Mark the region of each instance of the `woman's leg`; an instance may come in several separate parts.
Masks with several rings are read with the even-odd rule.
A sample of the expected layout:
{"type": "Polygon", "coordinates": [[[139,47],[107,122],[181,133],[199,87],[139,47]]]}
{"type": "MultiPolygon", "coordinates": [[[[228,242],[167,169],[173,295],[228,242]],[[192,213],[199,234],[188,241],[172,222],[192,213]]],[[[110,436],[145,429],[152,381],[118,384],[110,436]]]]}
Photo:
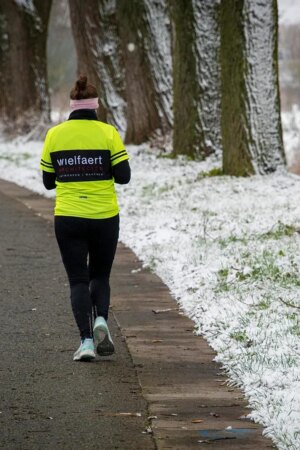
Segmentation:
{"type": "Polygon", "coordinates": [[[101,316],[107,321],[110,301],[110,288],[109,279],[118,241],[119,231],[119,215],[112,218],[96,220],[91,223],[92,230],[91,230],[89,242],[89,266],[90,288],[91,297],[94,308],[94,317],[101,316]]]}
{"type": "Polygon", "coordinates": [[[71,294],[71,303],[74,316],[81,335],[81,339],[92,338],[92,304],[89,289],[89,276],[87,264],[88,246],[88,223],[86,219],[71,217],[55,216],[55,233],[69,281],[71,294]]]}

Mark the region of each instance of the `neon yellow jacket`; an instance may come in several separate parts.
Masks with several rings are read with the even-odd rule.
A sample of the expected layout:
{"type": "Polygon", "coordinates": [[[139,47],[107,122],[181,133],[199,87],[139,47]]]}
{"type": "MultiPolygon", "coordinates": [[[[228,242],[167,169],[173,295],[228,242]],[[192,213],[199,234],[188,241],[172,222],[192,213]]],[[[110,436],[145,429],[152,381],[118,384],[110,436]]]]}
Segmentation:
{"type": "Polygon", "coordinates": [[[116,216],[119,211],[112,173],[113,166],[129,158],[121,138],[116,129],[112,126],[96,120],[69,120],[49,129],[45,140],[40,163],[40,169],[47,172],[56,173],[56,195],[55,216],[69,216],[100,219],[116,216]]]}

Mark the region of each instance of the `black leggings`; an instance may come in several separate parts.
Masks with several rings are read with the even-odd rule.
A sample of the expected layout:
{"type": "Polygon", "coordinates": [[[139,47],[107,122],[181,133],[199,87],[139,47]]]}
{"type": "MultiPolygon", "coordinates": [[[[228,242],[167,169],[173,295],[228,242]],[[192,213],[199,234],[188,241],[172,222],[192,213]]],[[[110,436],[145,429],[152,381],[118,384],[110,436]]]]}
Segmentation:
{"type": "Polygon", "coordinates": [[[110,290],[109,279],[118,241],[119,229],[119,215],[106,219],[89,219],[73,217],[59,216],[55,216],[55,233],[69,281],[71,293],[71,303],[74,316],[82,339],[92,337],[93,317],[102,316],[107,320],[110,301],[110,290]]]}

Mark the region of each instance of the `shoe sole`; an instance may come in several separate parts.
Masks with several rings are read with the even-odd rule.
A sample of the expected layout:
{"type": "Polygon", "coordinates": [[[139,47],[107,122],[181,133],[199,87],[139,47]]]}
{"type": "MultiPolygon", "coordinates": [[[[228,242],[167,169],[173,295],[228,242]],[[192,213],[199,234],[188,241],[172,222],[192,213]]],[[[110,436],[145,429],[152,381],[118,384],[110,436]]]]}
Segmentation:
{"type": "Polygon", "coordinates": [[[115,350],[113,344],[109,338],[107,334],[104,339],[100,342],[98,343],[97,347],[97,351],[98,355],[103,356],[109,356],[113,354],[115,350]]]}
{"type": "Polygon", "coordinates": [[[77,358],[73,358],[74,361],[83,361],[85,362],[90,361],[94,359],[95,359],[95,354],[91,352],[87,352],[81,355],[77,358]]]}

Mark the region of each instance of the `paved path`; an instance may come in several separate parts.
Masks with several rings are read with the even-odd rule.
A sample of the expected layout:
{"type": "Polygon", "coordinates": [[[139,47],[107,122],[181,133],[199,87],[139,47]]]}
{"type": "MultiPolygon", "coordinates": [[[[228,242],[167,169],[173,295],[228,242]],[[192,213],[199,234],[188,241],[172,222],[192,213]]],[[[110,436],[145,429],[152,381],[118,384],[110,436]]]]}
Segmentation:
{"type": "Polygon", "coordinates": [[[73,352],[79,344],[79,338],[70,309],[67,286],[51,225],[35,215],[20,203],[0,194],[1,211],[0,228],[1,301],[0,308],[1,355],[0,376],[0,448],[13,450],[62,449],[140,450],[155,449],[153,438],[143,433],[147,419],[147,409],[128,350],[114,321],[112,321],[112,332],[117,352],[116,356],[92,363],[73,363],[72,358],[73,352]],[[119,416],[120,412],[141,413],[141,417],[119,416]]]}
{"type": "Polygon", "coordinates": [[[0,282],[8,292],[0,305],[1,331],[5,344],[5,357],[1,369],[2,389],[4,404],[0,418],[1,427],[5,426],[5,441],[7,449],[95,448],[99,449],[166,450],[206,449],[261,450],[273,448],[272,443],[261,436],[262,428],[239,418],[249,412],[240,392],[228,387],[218,365],[213,362],[214,354],[204,339],[193,335],[193,323],[178,312],[176,304],[159,278],[142,268],[141,264],[132,252],[123,245],[119,245],[112,276],[112,308],[111,323],[118,351],[114,357],[101,362],[86,364],[71,362],[72,353],[78,342],[68,299],[68,291],[51,226],[45,219],[52,221],[52,202],[9,183],[0,181],[0,190],[11,198],[1,195],[1,236],[7,236],[1,243],[4,249],[1,263],[4,276],[0,282]],[[142,417],[114,416],[117,412],[141,412],[142,417]],[[34,354],[30,349],[41,331],[43,335],[34,354]],[[151,435],[141,433],[146,427],[153,432],[154,442],[151,435]],[[12,269],[17,270],[20,276],[16,284],[12,269]],[[22,204],[32,209],[30,213],[22,204]]]}

